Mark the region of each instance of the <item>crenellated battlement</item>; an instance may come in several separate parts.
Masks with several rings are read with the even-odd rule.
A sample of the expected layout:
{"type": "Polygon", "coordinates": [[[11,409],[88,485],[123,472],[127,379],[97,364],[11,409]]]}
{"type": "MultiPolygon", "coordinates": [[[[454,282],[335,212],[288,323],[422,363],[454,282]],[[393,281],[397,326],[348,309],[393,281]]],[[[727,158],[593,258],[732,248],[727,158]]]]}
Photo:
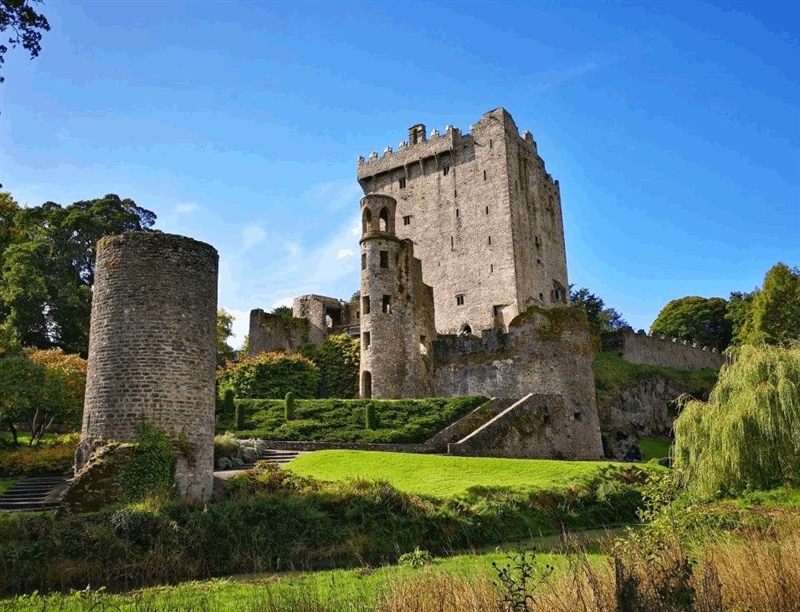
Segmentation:
{"type": "Polygon", "coordinates": [[[641,329],[640,332],[624,331],[604,335],[604,349],[619,352],[624,359],[632,363],[693,370],[702,369],[718,369],[727,362],[727,354],[719,352],[716,348],[711,348],[675,338],[669,338],[656,334],[647,334],[641,329]]]}

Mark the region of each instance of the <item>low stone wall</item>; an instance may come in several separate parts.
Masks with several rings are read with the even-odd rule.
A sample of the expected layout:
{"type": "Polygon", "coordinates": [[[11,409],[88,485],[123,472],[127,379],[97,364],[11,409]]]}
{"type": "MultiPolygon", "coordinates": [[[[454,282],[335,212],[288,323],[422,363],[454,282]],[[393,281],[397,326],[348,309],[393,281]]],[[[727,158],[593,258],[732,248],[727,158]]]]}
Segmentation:
{"type": "Polygon", "coordinates": [[[623,331],[605,335],[603,339],[604,349],[616,351],[629,363],[675,368],[689,370],[712,369],[720,369],[727,361],[726,355],[710,348],[675,339],[669,339],[656,335],[647,335],[643,332],[635,333],[628,331],[623,331]]]}
{"type": "Polygon", "coordinates": [[[400,444],[348,443],[326,442],[292,441],[282,441],[264,440],[264,448],[278,450],[312,451],[323,450],[351,450],[374,451],[409,453],[415,453],[419,454],[436,452],[436,448],[426,443],[418,444],[400,444]]]}
{"type": "Polygon", "coordinates": [[[448,443],[456,442],[465,437],[486,423],[514,403],[517,399],[504,399],[492,398],[465,416],[445,428],[426,441],[428,445],[441,448],[445,450],[448,443]]]}
{"type": "Polygon", "coordinates": [[[575,422],[583,417],[567,410],[563,396],[552,394],[529,394],[459,442],[448,445],[448,454],[464,456],[484,456],[533,459],[537,458],[583,460],[601,460],[601,455],[589,444],[584,443],[577,434],[581,429],[575,427],[575,422]]]}
{"type": "Polygon", "coordinates": [[[250,311],[249,338],[248,348],[250,357],[254,357],[262,353],[278,351],[296,352],[304,343],[308,342],[309,333],[307,319],[293,318],[289,324],[279,315],[267,313],[260,309],[254,309],[250,311]]]}

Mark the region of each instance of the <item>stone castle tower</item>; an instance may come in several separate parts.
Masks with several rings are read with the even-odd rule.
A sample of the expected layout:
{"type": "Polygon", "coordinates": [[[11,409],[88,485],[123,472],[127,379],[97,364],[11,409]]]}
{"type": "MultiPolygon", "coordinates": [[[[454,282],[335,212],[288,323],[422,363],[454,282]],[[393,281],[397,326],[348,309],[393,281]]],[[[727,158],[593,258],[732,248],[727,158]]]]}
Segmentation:
{"type": "Polygon", "coordinates": [[[436,330],[441,334],[470,333],[480,335],[482,330],[492,328],[507,330],[508,322],[532,305],[548,308],[568,303],[568,280],[559,185],[546,171],[530,131],[521,136],[510,114],[501,108],[485,113],[467,135],[450,125],[442,135],[435,130],[428,138],[424,124],[409,127],[408,138],[395,153],[389,147],[381,158],[374,152],[368,160],[359,157],[358,180],[365,194],[386,194],[396,199],[396,238],[412,240],[416,255],[421,259],[423,280],[434,289],[436,330]]]}
{"type": "Polygon", "coordinates": [[[430,348],[436,334],[434,319],[433,291],[431,287],[423,284],[421,261],[415,258],[411,240],[398,238],[395,231],[396,205],[394,198],[384,195],[368,195],[361,199],[362,226],[361,255],[360,329],[361,333],[360,397],[367,398],[429,397],[433,395],[433,377],[430,359],[430,348]]]}
{"type": "Polygon", "coordinates": [[[81,439],[75,455],[75,471],[78,476],[87,463],[93,450],[110,440],[128,442],[136,440],[138,427],[145,420],[165,429],[179,453],[176,471],[176,484],[181,495],[201,502],[210,499],[213,482],[213,459],[218,253],[212,246],[189,238],[157,232],[138,232],[103,238],[98,242],[95,284],[92,305],[86,390],[81,439]]]}

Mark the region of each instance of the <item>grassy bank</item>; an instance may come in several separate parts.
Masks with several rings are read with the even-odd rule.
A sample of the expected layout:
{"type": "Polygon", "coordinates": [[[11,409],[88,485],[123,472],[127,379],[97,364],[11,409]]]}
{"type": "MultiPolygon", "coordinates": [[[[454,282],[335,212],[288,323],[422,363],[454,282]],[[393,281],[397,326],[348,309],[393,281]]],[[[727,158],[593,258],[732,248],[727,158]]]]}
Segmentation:
{"type": "MultiPolygon", "coordinates": [[[[464,416],[486,401],[485,397],[477,396],[466,397],[392,400],[346,400],[334,399],[312,400],[296,400],[294,418],[287,422],[285,418],[285,404],[283,400],[236,400],[236,405],[244,415],[243,427],[234,433],[239,437],[252,437],[265,439],[334,442],[390,443],[419,443],[424,442],[446,426],[464,416]],[[368,404],[374,407],[377,422],[375,429],[366,429],[365,414],[368,404]]],[[[217,428],[218,433],[235,430],[235,414],[223,414],[217,428]]]]}
{"type": "Polygon", "coordinates": [[[572,486],[584,485],[597,478],[613,464],[608,462],[537,460],[461,457],[359,451],[333,450],[319,451],[298,457],[286,468],[296,474],[327,481],[344,481],[355,477],[371,481],[386,481],[399,490],[406,493],[443,498],[452,498],[470,494],[485,495],[492,492],[523,493],[539,490],[562,490],[572,486]]]}

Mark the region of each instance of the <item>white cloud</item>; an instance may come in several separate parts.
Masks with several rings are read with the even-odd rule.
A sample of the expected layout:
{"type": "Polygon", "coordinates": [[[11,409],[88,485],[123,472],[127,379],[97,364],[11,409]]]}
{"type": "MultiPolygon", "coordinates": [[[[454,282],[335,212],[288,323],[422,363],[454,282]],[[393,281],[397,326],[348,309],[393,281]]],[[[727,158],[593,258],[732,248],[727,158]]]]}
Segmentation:
{"type": "Polygon", "coordinates": [[[280,307],[293,307],[293,297],[285,297],[279,299],[272,303],[272,309],[280,307]]]}
{"type": "Polygon", "coordinates": [[[355,256],[355,252],[351,249],[339,249],[336,256],[337,259],[342,259],[355,256]]]}
{"type": "Polygon", "coordinates": [[[361,233],[361,227],[360,223],[357,223],[350,229],[352,236],[359,236],[361,233]]]}
{"type": "Polygon", "coordinates": [[[245,227],[242,231],[242,250],[246,251],[257,244],[261,242],[266,238],[267,234],[261,227],[252,225],[245,227]]]}
{"type": "Polygon", "coordinates": [[[179,203],[175,206],[174,213],[175,215],[182,214],[186,214],[194,212],[198,210],[198,205],[191,203],[179,203]]]}

